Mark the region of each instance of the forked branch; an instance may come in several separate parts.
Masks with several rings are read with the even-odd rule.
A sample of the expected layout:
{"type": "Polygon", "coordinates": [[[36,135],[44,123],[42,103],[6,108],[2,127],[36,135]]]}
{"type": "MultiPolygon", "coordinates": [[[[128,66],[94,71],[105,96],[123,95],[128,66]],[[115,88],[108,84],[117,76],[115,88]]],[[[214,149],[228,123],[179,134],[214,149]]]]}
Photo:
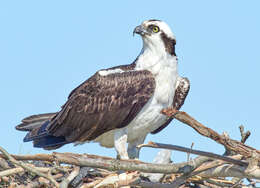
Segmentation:
{"type": "Polygon", "coordinates": [[[224,146],[229,150],[242,155],[247,158],[251,158],[252,157],[257,158],[259,162],[260,160],[260,151],[254,148],[244,144],[243,143],[229,138],[219,134],[215,131],[205,126],[201,123],[196,120],[188,114],[186,112],[180,111],[177,112],[177,114],[175,110],[174,112],[170,109],[166,109],[161,112],[168,116],[174,118],[187,125],[191,127],[195,130],[200,134],[206,137],[210,138],[218,143],[223,145],[224,146]]]}

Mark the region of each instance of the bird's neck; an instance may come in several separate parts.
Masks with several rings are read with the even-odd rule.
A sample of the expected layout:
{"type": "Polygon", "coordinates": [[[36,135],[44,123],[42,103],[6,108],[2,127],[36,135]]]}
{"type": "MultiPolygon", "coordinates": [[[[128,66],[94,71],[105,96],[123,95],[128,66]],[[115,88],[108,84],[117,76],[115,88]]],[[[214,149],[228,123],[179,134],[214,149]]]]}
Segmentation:
{"type": "Polygon", "coordinates": [[[144,45],[142,50],[136,62],[136,69],[139,70],[148,70],[152,72],[153,74],[157,74],[160,69],[168,68],[173,69],[177,71],[177,57],[170,54],[163,48],[159,48],[155,46],[148,46],[144,45]]]}

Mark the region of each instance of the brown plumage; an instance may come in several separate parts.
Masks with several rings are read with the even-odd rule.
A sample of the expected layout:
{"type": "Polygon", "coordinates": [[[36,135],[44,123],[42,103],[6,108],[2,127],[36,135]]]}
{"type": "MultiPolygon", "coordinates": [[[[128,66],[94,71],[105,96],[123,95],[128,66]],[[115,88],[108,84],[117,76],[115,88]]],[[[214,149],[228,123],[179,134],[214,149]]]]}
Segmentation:
{"type": "Polygon", "coordinates": [[[131,71],[118,74],[113,74],[105,76],[101,76],[97,73],[77,88],[71,93],[67,102],[62,108],[62,109],[51,121],[47,128],[50,134],[56,136],[65,136],[66,140],[70,142],[78,141],[82,142],[92,140],[104,133],[115,128],[121,128],[127,125],[136,115],[150,98],[152,96],[155,86],[155,82],[152,74],[148,71],[131,71]]]}
{"type": "Polygon", "coordinates": [[[172,39],[168,37],[167,36],[163,31],[161,34],[161,37],[164,43],[166,51],[170,54],[174,56],[176,56],[175,50],[176,40],[174,39],[172,39]]]}
{"type": "MultiPolygon", "coordinates": [[[[104,133],[111,130],[124,127],[128,125],[147,102],[153,94],[155,86],[155,81],[151,73],[146,70],[141,71],[131,71],[120,73],[110,74],[106,76],[101,76],[98,72],[80,85],[71,92],[66,103],[62,107],[61,111],[57,113],[44,114],[31,116],[23,120],[21,124],[15,128],[19,130],[31,131],[27,136],[28,141],[33,140],[36,147],[39,143],[37,139],[42,137],[42,135],[50,135],[56,137],[64,137],[65,140],[59,147],[66,143],[90,141],[93,140],[104,133]],[[44,131],[40,130],[42,125],[46,120],[50,120],[44,131]],[[38,125],[33,127],[30,124],[38,121],[38,125]]],[[[121,69],[126,70],[131,70],[135,67],[135,63],[124,66],[120,66],[121,69]]],[[[45,149],[53,149],[52,144],[51,147],[45,145],[45,149]]],[[[107,70],[119,68],[118,66],[107,70]]],[[[54,149],[58,146],[54,144],[54,149]]]]}

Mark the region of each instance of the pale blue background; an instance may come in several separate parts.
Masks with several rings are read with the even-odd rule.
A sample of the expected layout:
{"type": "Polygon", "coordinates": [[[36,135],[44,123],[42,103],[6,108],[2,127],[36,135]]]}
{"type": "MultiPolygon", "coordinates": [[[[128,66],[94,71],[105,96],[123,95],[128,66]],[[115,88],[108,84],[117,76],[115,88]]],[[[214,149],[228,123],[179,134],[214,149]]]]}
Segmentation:
{"type": "MultiPolygon", "coordinates": [[[[132,37],[132,30],[144,20],[149,19],[161,19],[168,23],[177,37],[177,44],[176,48],[179,59],[179,74],[189,77],[191,84],[191,89],[185,104],[182,109],[220,133],[227,131],[233,139],[241,139],[238,127],[241,123],[253,133],[246,143],[259,149],[260,119],[259,109],[260,103],[259,75],[260,67],[260,1],[146,1],[129,1],[0,1],[0,88],[1,120],[0,145],[12,153],[19,153],[23,154],[45,152],[44,150],[33,148],[31,143],[21,142],[26,133],[17,131],[13,128],[22,118],[33,114],[57,111],[65,101],[70,91],[93,74],[99,69],[132,62],[141,50],[142,44],[140,36],[132,37]]],[[[163,143],[174,144],[189,147],[194,142],[194,148],[223,154],[224,148],[210,140],[201,136],[184,124],[174,121],[171,125],[155,136],[148,136],[146,142],[150,140],[163,143]]],[[[69,152],[88,153],[109,156],[115,156],[114,150],[102,148],[96,144],[86,144],[75,148],[70,144],[58,150],[60,152],[69,152]]],[[[156,149],[143,149],[141,153],[141,159],[151,161],[157,151],[156,149]]],[[[179,161],[186,159],[186,154],[174,151],[172,160],[179,161]]]]}

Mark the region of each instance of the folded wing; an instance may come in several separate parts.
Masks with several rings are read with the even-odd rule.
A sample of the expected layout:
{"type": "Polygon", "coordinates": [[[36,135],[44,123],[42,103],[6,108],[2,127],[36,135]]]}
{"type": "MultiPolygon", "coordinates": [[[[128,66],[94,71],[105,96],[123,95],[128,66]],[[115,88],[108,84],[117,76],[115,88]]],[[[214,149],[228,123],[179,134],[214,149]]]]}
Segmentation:
{"type": "Polygon", "coordinates": [[[153,94],[155,86],[155,81],[152,75],[149,71],[128,71],[124,72],[111,74],[102,77],[98,72],[71,92],[67,102],[62,107],[61,111],[55,114],[55,115],[52,119],[47,121],[40,126],[34,129],[26,129],[31,132],[25,137],[25,141],[29,141],[34,140],[34,147],[42,147],[46,149],[51,149],[59,147],[67,143],[91,141],[106,132],[117,128],[121,128],[127,126],[142,108],[146,104],[153,94]]]}

